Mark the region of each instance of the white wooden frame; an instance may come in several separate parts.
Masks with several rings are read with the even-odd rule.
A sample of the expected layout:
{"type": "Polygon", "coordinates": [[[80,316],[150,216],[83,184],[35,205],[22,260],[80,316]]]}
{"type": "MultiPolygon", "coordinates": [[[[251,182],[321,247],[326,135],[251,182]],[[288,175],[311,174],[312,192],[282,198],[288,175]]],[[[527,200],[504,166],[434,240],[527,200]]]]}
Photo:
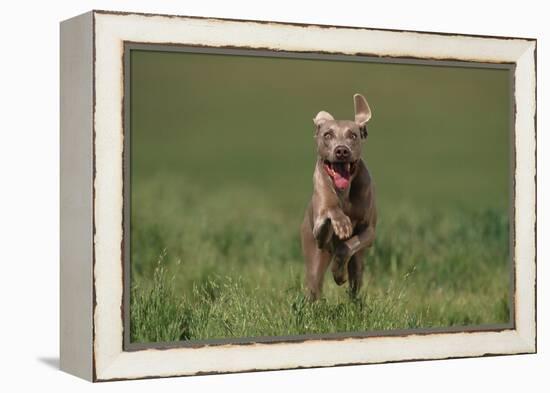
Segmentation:
{"type": "Polygon", "coordinates": [[[489,37],[290,24],[92,11],[61,23],[61,369],[92,381],[308,367],[507,354],[530,353],[536,352],[536,247],[536,40],[529,39],[489,37]],[[377,56],[391,58],[436,59],[514,64],[515,125],[514,224],[515,307],[513,327],[496,331],[477,331],[331,339],[312,339],[301,342],[258,343],[157,349],[124,350],[123,291],[123,154],[124,150],[123,129],[123,58],[125,42],[217,47],[254,48],[277,51],[377,56]]]}

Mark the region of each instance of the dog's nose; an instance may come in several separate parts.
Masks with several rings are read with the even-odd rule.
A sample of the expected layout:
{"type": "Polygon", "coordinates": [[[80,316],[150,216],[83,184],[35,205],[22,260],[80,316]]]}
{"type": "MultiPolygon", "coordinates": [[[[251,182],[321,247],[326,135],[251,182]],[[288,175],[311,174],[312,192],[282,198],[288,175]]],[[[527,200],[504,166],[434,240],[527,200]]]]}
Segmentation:
{"type": "Polygon", "coordinates": [[[351,153],[349,149],[345,146],[337,146],[335,149],[335,155],[338,160],[343,160],[348,159],[351,153]]]}

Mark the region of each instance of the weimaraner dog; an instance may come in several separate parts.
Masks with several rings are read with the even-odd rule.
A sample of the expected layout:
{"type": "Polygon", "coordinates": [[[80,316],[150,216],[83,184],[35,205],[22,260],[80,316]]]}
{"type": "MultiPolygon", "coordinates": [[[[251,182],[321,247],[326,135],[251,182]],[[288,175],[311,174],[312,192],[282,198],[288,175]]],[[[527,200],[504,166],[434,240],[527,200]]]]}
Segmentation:
{"type": "Polygon", "coordinates": [[[367,123],[371,117],[371,111],[365,98],[359,94],[354,94],[355,120],[336,120],[327,112],[321,110],[313,120],[315,127],[315,137],[318,155],[313,177],[313,194],[305,214],[301,229],[301,238],[306,267],[306,286],[308,297],[314,301],[321,296],[323,280],[326,269],[332,263],[331,269],[335,281],[339,286],[349,280],[350,294],[354,298],[358,293],[362,284],[364,250],[373,244],[375,236],[376,214],[374,184],[370,174],[361,156],[361,142],[367,138],[367,123]]]}

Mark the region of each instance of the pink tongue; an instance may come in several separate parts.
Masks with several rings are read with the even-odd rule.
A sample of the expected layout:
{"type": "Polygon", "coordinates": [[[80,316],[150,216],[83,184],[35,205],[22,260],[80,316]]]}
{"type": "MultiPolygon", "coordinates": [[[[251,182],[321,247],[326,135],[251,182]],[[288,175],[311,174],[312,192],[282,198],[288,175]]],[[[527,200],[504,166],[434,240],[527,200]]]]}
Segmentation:
{"type": "Polygon", "coordinates": [[[337,188],[342,189],[344,189],[348,187],[349,183],[349,179],[342,176],[337,172],[336,172],[333,178],[335,184],[337,188]]]}

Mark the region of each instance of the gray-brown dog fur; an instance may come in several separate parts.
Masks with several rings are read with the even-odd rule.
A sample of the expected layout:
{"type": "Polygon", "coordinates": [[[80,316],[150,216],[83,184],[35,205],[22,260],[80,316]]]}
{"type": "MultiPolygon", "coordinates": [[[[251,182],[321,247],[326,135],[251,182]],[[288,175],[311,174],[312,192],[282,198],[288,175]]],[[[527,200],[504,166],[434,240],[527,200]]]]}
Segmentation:
{"type": "Polygon", "coordinates": [[[313,301],[321,297],[324,275],[328,267],[332,263],[331,269],[335,281],[339,286],[349,281],[350,295],[355,297],[362,286],[364,251],[374,243],[377,214],[376,213],[374,185],[367,167],[361,157],[361,141],[367,138],[366,126],[371,117],[371,111],[365,98],[359,94],[354,94],[355,120],[336,120],[328,113],[321,110],[314,119],[315,135],[318,155],[313,177],[313,194],[305,214],[301,229],[302,248],[306,266],[305,282],[308,297],[313,301]],[[325,163],[339,161],[335,156],[335,149],[342,146],[348,148],[351,154],[344,162],[355,162],[355,168],[350,177],[349,187],[342,190],[338,189],[324,167],[325,163]],[[331,133],[330,137],[325,135],[331,133]]]}

